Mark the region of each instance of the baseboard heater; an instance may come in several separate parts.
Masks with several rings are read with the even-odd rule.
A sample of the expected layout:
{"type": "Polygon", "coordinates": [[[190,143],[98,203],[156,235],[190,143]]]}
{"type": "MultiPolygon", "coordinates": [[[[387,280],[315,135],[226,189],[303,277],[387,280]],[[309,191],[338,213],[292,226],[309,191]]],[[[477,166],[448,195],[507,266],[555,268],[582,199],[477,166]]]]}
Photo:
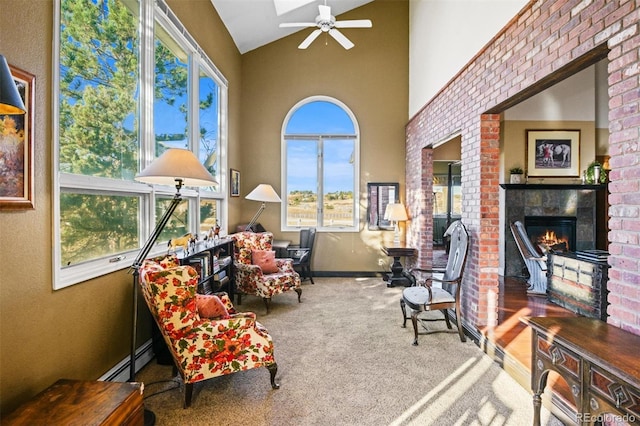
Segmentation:
{"type": "MultiPolygon", "coordinates": [[[[121,361],[97,380],[101,381],[120,382],[125,382],[129,380],[130,372],[129,366],[130,364],[130,357],[128,356],[121,361]]],[[[153,351],[152,342],[152,338],[136,349],[135,362],[135,371],[137,372],[152,360],[155,355],[153,351]]]]}

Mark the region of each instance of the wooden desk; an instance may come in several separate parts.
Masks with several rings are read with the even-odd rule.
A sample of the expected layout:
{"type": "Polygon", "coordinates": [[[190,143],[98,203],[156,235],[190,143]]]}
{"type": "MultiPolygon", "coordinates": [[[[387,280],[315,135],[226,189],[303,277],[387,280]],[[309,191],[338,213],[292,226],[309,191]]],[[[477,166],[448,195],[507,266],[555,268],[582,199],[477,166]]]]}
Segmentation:
{"type": "Polygon", "coordinates": [[[144,424],[143,387],[141,383],[125,382],[80,381],[61,379],[26,403],[22,405],[8,416],[2,419],[2,425],[96,425],[131,426],[144,424]]]}
{"type": "Polygon", "coordinates": [[[640,425],[640,336],[628,332],[597,319],[582,317],[537,317],[524,320],[532,329],[532,349],[531,386],[533,391],[534,425],[540,426],[541,395],[545,388],[549,371],[556,371],[568,384],[574,399],[575,412],[564,412],[578,424],[585,425],[608,419],[622,420],[632,425],[640,425]]]}
{"type": "Polygon", "coordinates": [[[400,261],[400,257],[411,257],[417,255],[417,251],[415,248],[409,247],[403,244],[396,244],[388,246],[385,245],[381,248],[385,255],[395,258],[391,267],[392,275],[385,278],[388,287],[393,287],[397,285],[407,286],[411,284],[408,279],[402,276],[403,266],[400,261]]]}

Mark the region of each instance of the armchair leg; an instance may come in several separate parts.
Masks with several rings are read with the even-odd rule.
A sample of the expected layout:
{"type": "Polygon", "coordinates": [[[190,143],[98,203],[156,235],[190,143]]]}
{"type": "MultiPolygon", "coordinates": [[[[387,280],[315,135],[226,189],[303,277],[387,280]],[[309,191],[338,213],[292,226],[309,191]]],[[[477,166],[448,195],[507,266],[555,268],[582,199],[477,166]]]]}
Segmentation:
{"type": "Polygon", "coordinates": [[[270,377],[271,385],[273,389],[279,389],[280,386],[275,380],[276,375],[277,371],[277,365],[278,364],[274,363],[272,364],[267,366],[267,370],[268,369],[270,373],[270,377]]]}
{"type": "Polygon", "coordinates": [[[446,322],[447,328],[451,330],[452,328],[449,318],[448,314],[447,309],[444,309],[440,311],[443,313],[445,322],[446,322]]]}
{"type": "Polygon", "coordinates": [[[407,320],[405,303],[403,299],[401,299],[400,302],[400,304],[403,316],[403,321],[402,328],[406,328],[406,322],[407,320]]]}
{"type": "Polygon", "coordinates": [[[315,284],[313,279],[313,275],[310,269],[308,266],[304,268],[306,273],[305,274],[310,280],[312,284],[315,284]]]}
{"type": "Polygon", "coordinates": [[[458,330],[458,333],[460,338],[463,343],[466,342],[466,338],[464,332],[462,322],[460,307],[458,305],[456,308],[456,318],[458,330]]]}
{"type": "Polygon", "coordinates": [[[242,293],[238,292],[237,295],[237,304],[240,305],[241,305],[242,301],[242,293]]]}
{"type": "Polygon", "coordinates": [[[299,288],[295,289],[294,289],[298,295],[298,302],[301,303],[301,298],[302,290],[299,288]]]}
{"type": "Polygon", "coordinates": [[[266,314],[269,314],[270,310],[270,308],[271,298],[269,298],[263,297],[263,300],[266,307],[266,314]]]}
{"type": "Polygon", "coordinates": [[[192,399],[193,385],[193,383],[185,383],[184,396],[183,408],[185,409],[189,407],[190,407],[192,399]]]}
{"type": "Polygon", "coordinates": [[[413,311],[411,317],[414,330],[414,340],[413,344],[414,346],[418,346],[418,326],[417,321],[418,321],[417,317],[419,313],[418,311],[413,311]]]}

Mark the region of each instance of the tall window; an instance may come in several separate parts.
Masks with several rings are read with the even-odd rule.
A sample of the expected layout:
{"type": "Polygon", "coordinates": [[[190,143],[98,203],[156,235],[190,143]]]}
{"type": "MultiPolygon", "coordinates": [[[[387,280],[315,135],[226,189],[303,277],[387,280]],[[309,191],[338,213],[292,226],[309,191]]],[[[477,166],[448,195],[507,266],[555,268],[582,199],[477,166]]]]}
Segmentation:
{"type": "Polygon", "coordinates": [[[358,219],[358,182],[359,140],[357,124],[353,115],[346,106],[334,99],[326,97],[312,97],[297,104],[289,113],[285,120],[283,136],[283,192],[286,196],[286,203],[283,203],[283,229],[290,230],[305,227],[315,227],[320,230],[341,231],[357,231],[358,219]]]}
{"type": "Polygon", "coordinates": [[[190,232],[204,232],[217,223],[226,224],[223,162],[225,135],[221,117],[226,117],[226,81],[182,26],[163,0],[56,0],[57,56],[55,150],[54,208],[55,222],[54,288],[60,288],[129,266],[173,196],[176,188],[143,184],[134,180],[134,176],[168,148],[179,147],[192,150],[220,184],[202,189],[182,188],[183,199],[160,238],[158,250],[166,250],[166,240],[190,232]]]}

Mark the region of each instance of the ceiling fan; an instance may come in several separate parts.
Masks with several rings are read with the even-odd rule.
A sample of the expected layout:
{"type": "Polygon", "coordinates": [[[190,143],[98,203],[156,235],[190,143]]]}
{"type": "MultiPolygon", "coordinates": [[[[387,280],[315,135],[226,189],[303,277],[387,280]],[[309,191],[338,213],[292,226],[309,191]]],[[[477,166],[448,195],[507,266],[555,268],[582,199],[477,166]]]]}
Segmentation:
{"type": "Polygon", "coordinates": [[[322,32],[327,33],[331,36],[346,49],[351,49],[355,45],[336,28],[372,28],[372,21],[367,19],[359,20],[350,20],[336,21],[335,17],[331,14],[331,7],[326,5],[326,0],[324,5],[319,5],[319,13],[314,22],[280,23],[280,28],[286,28],[299,27],[303,28],[310,27],[318,27],[297,47],[300,49],[306,49],[322,32]]]}

